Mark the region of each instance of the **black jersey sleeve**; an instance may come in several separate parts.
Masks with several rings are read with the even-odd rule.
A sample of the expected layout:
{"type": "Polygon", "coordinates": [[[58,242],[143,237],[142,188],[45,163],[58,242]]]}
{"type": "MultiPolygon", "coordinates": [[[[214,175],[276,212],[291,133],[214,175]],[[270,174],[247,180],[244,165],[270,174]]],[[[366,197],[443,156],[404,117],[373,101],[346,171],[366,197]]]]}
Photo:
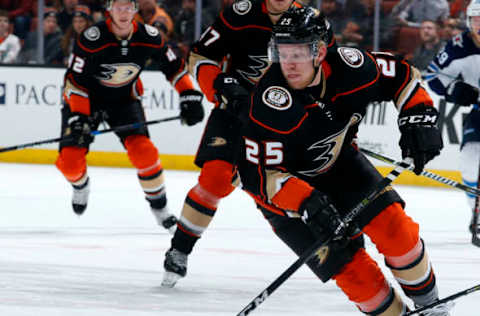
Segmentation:
{"type": "Polygon", "coordinates": [[[425,84],[418,69],[411,65],[401,57],[386,53],[380,53],[372,53],[381,72],[380,80],[379,82],[383,100],[388,101],[393,101],[400,112],[420,104],[433,106],[433,102],[425,88],[425,84]]]}
{"type": "Polygon", "coordinates": [[[90,92],[94,71],[96,67],[95,60],[95,53],[102,48],[102,34],[98,26],[92,26],[79,35],[74,44],[73,50],[70,56],[67,70],[65,75],[64,86],[64,99],[69,106],[72,112],[77,112],[89,115],[90,111],[89,90],[90,92]]]}

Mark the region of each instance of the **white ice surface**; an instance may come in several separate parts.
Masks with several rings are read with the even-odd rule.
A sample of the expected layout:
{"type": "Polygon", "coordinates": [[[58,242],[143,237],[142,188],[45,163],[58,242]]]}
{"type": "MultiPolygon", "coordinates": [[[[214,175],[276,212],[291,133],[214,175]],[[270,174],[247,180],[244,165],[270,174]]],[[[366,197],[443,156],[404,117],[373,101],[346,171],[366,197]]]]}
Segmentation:
{"type": "MultiPolygon", "coordinates": [[[[296,256],[273,235],[269,226],[246,194],[238,190],[221,202],[217,215],[190,257],[188,275],[172,289],[161,288],[163,257],[170,244],[170,235],[157,226],[140,189],[133,169],[90,168],[91,192],[89,205],[84,215],[78,218],[70,207],[71,189],[54,166],[0,164],[0,316],[93,316],[116,315],[149,316],[158,315],[186,316],[235,315],[294,261],[296,256]]],[[[442,297],[480,283],[480,249],[471,245],[467,226],[470,215],[463,192],[451,190],[396,186],[407,202],[407,212],[421,224],[421,232],[430,252],[442,297]]],[[[250,315],[268,316],[287,315],[317,315],[334,316],[361,315],[332,282],[323,285],[308,269],[303,267],[250,315]]],[[[197,173],[165,171],[170,208],[178,215],[187,191],[196,183],[197,173]]],[[[462,316],[480,316],[480,291],[458,299],[453,315],[462,316]]],[[[381,265],[389,280],[393,280],[391,273],[384,268],[383,260],[369,242],[367,249],[381,265]]]]}

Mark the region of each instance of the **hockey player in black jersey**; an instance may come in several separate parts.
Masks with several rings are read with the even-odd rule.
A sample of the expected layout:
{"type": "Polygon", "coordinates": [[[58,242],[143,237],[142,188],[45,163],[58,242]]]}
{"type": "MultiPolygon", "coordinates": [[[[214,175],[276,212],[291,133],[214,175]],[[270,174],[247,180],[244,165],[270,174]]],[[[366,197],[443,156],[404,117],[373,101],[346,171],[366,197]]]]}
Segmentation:
{"type": "MultiPolygon", "coordinates": [[[[171,246],[166,255],[164,266],[166,271],[163,286],[173,286],[178,279],[186,275],[187,257],[213,218],[220,200],[232,192],[234,188],[232,181],[236,172],[235,161],[238,145],[235,136],[237,132],[235,122],[228,113],[219,109],[227,104],[235,104],[243,102],[248,96],[253,85],[257,83],[268,67],[267,49],[272,27],[278,20],[281,14],[291,6],[299,8],[300,4],[291,0],[240,0],[224,10],[193,46],[189,58],[189,71],[196,79],[205,95],[215,106],[210,115],[196,157],[195,163],[202,168],[197,185],[190,190],[186,198],[171,246]],[[221,71],[226,62],[227,72],[221,71]]],[[[329,47],[334,45],[333,34],[330,30],[329,47]]]]}
{"type": "MultiPolygon", "coordinates": [[[[474,106],[464,120],[463,129],[463,136],[461,146],[459,167],[462,175],[462,179],[465,184],[474,187],[479,187],[480,154],[480,77],[480,0],[472,0],[466,10],[468,29],[449,40],[444,48],[431,63],[428,68],[426,79],[431,89],[438,94],[445,97],[447,101],[463,106],[474,106]]],[[[473,211],[469,229],[475,236],[480,233],[480,224],[477,219],[480,208],[478,197],[471,194],[467,194],[468,203],[473,211]]]]}
{"type": "MultiPolygon", "coordinates": [[[[112,127],[146,121],[141,101],[143,89],[139,76],[148,58],[153,58],[161,64],[161,70],[180,95],[180,114],[183,122],[191,126],[203,120],[202,93],[195,91],[184,65],[184,61],[167,46],[156,28],[133,21],[134,14],[137,10],[136,1],[130,0],[109,0],[108,7],[110,18],[87,29],[77,38],[64,79],[64,106],[62,110],[62,136],[70,136],[69,140],[61,142],[56,165],[73,187],[72,207],[75,213],[82,214],[87,206],[90,185],[85,157],[94,138],[90,136],[90,131],[97,129],[101,122],[105,121],[112,127]]],[[[158,157],[158,150],[150,140],[147,126],[116,133],[125,148],[132,163],[137,169],[138,179],[153,213],[160,225],[174,233],[176,218],[168,211],[164,183],[163,170],[158,157]]]]}
{"type": "MultiPolygon", "coordinates": [[[[354,140],[359,124],[366,112],[367,105],[373,101],[393,101],[399,111],[398,122],[401,133],[400,144],[403,157],[412,157],[417,175],[422,171],[426,163],[439,154],[443,146],[441,136],[436,124],[438,114],[422,83],[419,71],[403,60],[390,54],[373,54],[354,48],[342,47],[327,51],[324,18],[308,8],[288,10],[273,28],[272,39],[269,52],[273,64],[259,82],[253,93],[250,107],[226,107],[243,119],[243,148],[237,165],[243,187],[254,199],[278,237],[299,255],[311,246],[318,238],[326,239],[343,226],[342,217],[366,196],[383,177],[357,149],[354,140]]],[[[438,300],[436,278],[424,243],[419,235],[419,226],[404,211],[404,202],[392,187],[387,187],[354,219],[353,223],[306,264],[324,281],[332,278],[359,310],[368,315],[401,316],[408,310],[407,305],[389,283],[376,263],[363,248],[352,247],[351,234],[359,230],[370,237],[406,295],[418,306],[425,306],[438,300]]],[[[450,306],[443,304],[426,311],[422,315],[449,316],[450,306]]]]}

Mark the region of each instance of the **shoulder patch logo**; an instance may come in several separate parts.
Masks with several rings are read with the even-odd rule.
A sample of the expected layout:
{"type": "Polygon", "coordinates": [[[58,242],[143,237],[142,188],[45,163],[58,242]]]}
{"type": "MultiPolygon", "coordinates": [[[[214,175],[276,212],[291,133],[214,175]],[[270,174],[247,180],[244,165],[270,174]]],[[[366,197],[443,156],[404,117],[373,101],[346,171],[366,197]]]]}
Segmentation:
{"type": "Polygon", "coordinates": [[[100,30],[97,26],[93,26],[89,28],[84,32],[85,39],[86,38],[91,41],[95,41],[99,39],[100,37],[100,30]]]}
{"type": "Polygon", "coordinates": [[[290,92],[286,89],[282,87],[278,86],[271,86],[265,90],[262,96],[263,102],[268,106],[274,109],[282,111],[287,109],[291,107],[292,103],[292,98],[290,92]]]}
{"type": "Polygon", "coordinates": [[[148,34],[153,37],[154,37],[158,36],[159,32],[158,29],[150,25],[146,24],[145,23],[145,27],[147,34],[148,34]]]}
{"type": "Polygon", "coordinates": [[[239,15],[243,15],[247,14],[250,10],[252,6],[252,3],[249,1],[251,0],[241,0],[234,3],[233,8],[234,12],[238,14],[239,15]]]}
{"type": "Polygon", "coordinates": [[[358,68],[362,66],[364,62],[364,57],[360,50],[359,50],[355,48],[345,47],[341,47],[337,49],[337,50],[339,54],[343,61],[353,68],[358,68]]]}

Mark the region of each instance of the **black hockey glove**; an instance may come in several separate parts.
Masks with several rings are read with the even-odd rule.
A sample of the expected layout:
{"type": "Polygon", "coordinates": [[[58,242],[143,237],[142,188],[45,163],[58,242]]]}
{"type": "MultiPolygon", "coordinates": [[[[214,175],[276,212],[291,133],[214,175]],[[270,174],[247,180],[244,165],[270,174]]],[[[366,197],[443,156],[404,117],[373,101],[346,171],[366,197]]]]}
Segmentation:
{"type": "Polygon", "coordinates": [[[191,126],[196,124],[202,121],[204,117],[204,112],[202,104],[203,96],[201,92],[194,90],[185,90],[180,93],[180,114],[182,123],[187,124],[185,125],[191,126]]]}
{"type": "Polygon", "coordinates": [[[399,127],[401,134],[399,145],[402,151],[402,158],[408,157],[413,159],[414,165],[414,173],[418,175],[423,171],[425,164],[438,155],[443,147],[443,143],[440,131],[437,126],[438,115],[438,111],[431,106],[419,105],[400,113],[398,120],[399,127]]]}
{"type": "Polygon", "coordinates": [[[87,115],[79,113],[72,113],[72,116],[68,120],[68,129],[64,136],[71,136],[74,142],[75,142],[79,145],[83,146],[88,145],[93,142],[94,138],[91,134],[92,128],[92,122],[91,118],[87,115]]]}
{"type": "Polygon", "coordinates": [[[236,116],[239,114],[243,107],[247,107],[249,103],[249,99],[250,93],[243,87],[242,87],[236,78],[226,73],[220,73],[216,78],[214,82],[213,86],[216,91],[216,97],[220,104],[220,108],[228,111],[232,114],[236,116]]]}
{"type": "Polygon", "coordinates": [[[476,88],[460,80],[456,80],[451,82],[448,86],[446,90],[446,96],[445,94],[446,101],[461,105],[462,106],[469,106],[473,104],[479,103],[479,90],[476,88]]]}
{"type": "Polygon", "coordinates": [[[299,212],[303,221],[307,224],[313,233],[320,238],[326,238],[333,236],[335,240],[344,238],[346,234],[346,226],[337,210],[333,205],[327,195],[321,192],[314,190],[309,197],[304,200],[300,207],[299,212]]]}

